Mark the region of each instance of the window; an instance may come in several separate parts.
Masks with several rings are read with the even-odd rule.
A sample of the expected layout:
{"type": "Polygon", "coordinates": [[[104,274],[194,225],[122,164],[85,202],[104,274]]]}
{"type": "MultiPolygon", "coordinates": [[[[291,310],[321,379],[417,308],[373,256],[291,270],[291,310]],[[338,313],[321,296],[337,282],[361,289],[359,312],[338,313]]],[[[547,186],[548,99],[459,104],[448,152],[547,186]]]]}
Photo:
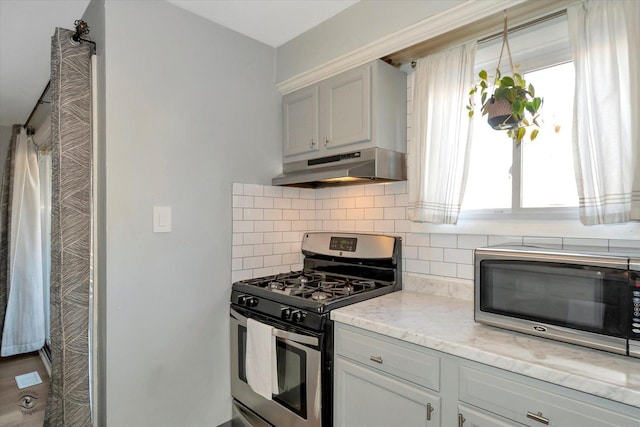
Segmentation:
{"type": "MultiPolygon", "coordinates": [[[[541,113],[543,121],[538,137],[532,141],[526,136],[520,145],[513,143],[504,131],[495,131],[486,123],[487,117],[480,114],[474,114],[473,140],[469,162],[467,182],[462,208],[464,217],[507,215],[514,217],[526,216],[530,218],[534,216],[550,218],[557,217],[577,216],[578,199],[573,166],[572,142],[573,84],[566,84],[574,81],[574,71],[568,50],[560,44],[564,40],[567,45],[566,18],[539,29],[510,38],[516,71],[535,87],[536,94],[545,97],[541,113]],[[554,34],[546,44],[543,39],[539,45],[531,41],[540,36],[540,31],[554,34]],[[517,47],[528,45],[538,46],[533,50],[517,47]]],[[[479,48],[475,68],[491,70],[492,63],[496,65],[501,39],[491,46],[479,48]]]]}

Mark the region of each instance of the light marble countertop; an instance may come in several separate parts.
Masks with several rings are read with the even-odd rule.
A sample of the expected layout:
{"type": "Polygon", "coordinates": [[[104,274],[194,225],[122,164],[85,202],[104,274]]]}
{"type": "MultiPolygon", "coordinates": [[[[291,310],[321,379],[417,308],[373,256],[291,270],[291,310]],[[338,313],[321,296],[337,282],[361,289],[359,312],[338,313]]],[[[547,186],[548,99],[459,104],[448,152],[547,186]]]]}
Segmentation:
{"type": "Polygon", "coordinates": [[[616,401],[640,408],[640,359],[636,359],[492,327],[475,323],[473,319],[473,301],[403,290],[334,310],[330,313],[333,320],[463,358],[616,401]]]}

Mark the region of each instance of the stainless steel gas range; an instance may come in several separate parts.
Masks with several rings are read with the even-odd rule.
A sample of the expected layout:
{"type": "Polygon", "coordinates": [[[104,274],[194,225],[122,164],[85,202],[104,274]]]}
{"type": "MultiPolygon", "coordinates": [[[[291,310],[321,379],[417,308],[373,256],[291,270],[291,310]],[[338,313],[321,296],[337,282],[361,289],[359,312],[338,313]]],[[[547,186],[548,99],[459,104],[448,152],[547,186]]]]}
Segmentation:
{"type": "Polygon", "coordinates": [[[333,324],[329,316],[331,310],[398,290],[402,288],[401,241],[400,237],[366,234],[338,233],[306,233],[302,240],[303,270],[236,282],[232,285],[231,306],[231,386],[234,403],[233,425],[290,427],[307,426],[331,426],[333,422],[333,324]]]}

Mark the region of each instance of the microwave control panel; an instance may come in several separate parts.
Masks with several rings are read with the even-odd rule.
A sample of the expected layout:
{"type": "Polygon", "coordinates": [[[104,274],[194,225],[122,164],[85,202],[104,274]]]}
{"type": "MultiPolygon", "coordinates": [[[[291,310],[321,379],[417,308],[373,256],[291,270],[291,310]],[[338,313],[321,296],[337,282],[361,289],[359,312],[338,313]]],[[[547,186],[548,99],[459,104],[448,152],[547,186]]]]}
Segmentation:
{"type": "Polygon", "coordinates": [[[640,338],[640,274],[635,274],[636,277],[631,280],[632,287],[631,288],[632,321],[631,322],[631,332],[630,339],[636,339],[640,338]]]}

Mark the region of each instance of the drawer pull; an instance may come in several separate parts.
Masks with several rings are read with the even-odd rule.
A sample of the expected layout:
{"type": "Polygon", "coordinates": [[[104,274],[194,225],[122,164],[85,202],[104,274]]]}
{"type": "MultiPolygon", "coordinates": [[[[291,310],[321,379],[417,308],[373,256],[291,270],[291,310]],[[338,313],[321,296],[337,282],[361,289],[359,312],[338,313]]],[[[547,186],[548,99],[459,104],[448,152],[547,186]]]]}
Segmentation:
{"type": "Polygon", "coordinates": [[[458,416],[458,427],[463,427],[464,423],[466,420],[463,415],[464,414],[459,413],[458,416]]]}
{"type": "Polygon", "coordinates": [[[370,360],[377,363],[382,364],[383,362],[383,360],[381,356],[370,356],[370,360]]]}
{"type": "Polygon", "coordinates": [[[434,410],[434,408],[432,404],[431,403],[427,403],[426,412],[427,410],[427,418],[426,416],[427,421],[431,421],[431,415],[434,410]]]}
{"type": "Polygon", "coordinates": [[[527,418],[529,418],[539,422],[543,424],[548,425],[550,420],[544,417],[543,417],[541,412],[539,412],[536,414],[535,414],[531,412],[527,412],[527,418]]]}

